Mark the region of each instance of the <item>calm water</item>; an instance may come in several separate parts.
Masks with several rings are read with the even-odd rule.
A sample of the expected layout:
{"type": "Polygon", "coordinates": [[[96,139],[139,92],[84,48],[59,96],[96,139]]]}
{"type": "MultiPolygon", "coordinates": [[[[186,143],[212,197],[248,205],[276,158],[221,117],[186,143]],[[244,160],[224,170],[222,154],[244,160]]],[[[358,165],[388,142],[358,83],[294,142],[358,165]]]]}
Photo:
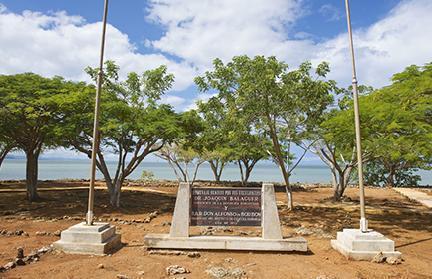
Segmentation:
{"type": "MultiPolygon", "coordinates": [[[[89,179],[90,160],[57,160],[45,159],[39,161],[39,179],[43,180],[54,179],[89,179]]],[[[298,166],[291,179],[292,182],[313,183],[331,183],[330,171],[325,166],[298,166]]],[[[167,163],[161,162],[143,162],[131,175],[129,178],[136,179],[140,177],[143,170],[151,171],[157,179],[163,179],[174,180],[176,178],[172,170],[167,163]]],[[[7,159],[0,168],[0,180],[25,179],[25,160],[19,159],[7,159]]],[[[263,163],[255,167],[250,177],[250,181],[265,181],[278,182],[282,181],[282,177],[279,168],[275,165],[263,163]]],[[[239,169],[237,165],[230,165],[225,168],[222,176],[222,180],[240,180],[239,169]]],[[[213,175],[208,164],[203,164],[200,168],[197,175],[198,179],[207,180],[213,180],[213,175]]],[[[422,177],[421,185],[432,184],[432,171],[420,171],[419,173],[422,177]]],[[[108,162],[109,167],[113,173],[115,166],[115,162],[108,162]]],[[[103,178],[99,171],[97,174],[98,178],[103,178]]]]}

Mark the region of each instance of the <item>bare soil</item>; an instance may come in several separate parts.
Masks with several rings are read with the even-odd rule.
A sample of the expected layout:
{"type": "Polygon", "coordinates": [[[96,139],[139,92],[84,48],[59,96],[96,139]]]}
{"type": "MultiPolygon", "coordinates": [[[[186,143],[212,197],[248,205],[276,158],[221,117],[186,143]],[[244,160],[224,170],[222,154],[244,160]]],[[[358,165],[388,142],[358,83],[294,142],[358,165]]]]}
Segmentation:
{"type": "MultiPolygon", "coordinates": [[[[358,189],[353,188],[347,189],[345,202],[331,202],[332,188],[310,188],[294,192],[295,210],[290,212],[285,208],[286,196],[284,192],[276,192],[284,237],[301,235],[307,239],[310,251],[306,253],[267,253],[220,251],[199,251],[201,257],[193,258],[182,255],[150,255],[143,247],[143,237],[148,233],[168,233],[174,205],[176,189],[175,183],[155,183],[143,185],[131,184],[122,193],[122,208],[113,210],[109,205],[107,192],[101,188],[96,191],[95,212],[99,219],[115,224],[122,236],[123,247],[114,254],[107,256],[70,255],[55,251],[43,255],[38,262],[18,267],[0,274],[0,278],[114,278],[124,274],[128,278],[211,278],[206,272],[210,267],[241,268],[245,271],[244,278],[432,278],[432,210],[409,200],[390,189],[366,188],[367,216],[371,227],[394,240],[398,251],[402,252],[404,261],[399,265],[380,264],[348,260],[330,247],[330,240],[341,228],[358,227],[358,189]],[[171,276],[166,275],[166,268],[171,265],[180,265],[190,270],[190,274],[171,276]],[[158,215],[148,223],[143,222],[153,211],[158,211],[158,215]]],[[[87,204],[87,183],[78,181],[48,181],[40,184],[42,201],[30,204],[26,201],[23,182],[0,182],[0,230],[28,232],[29,236],[12,236],[0,235],[0,266],[15,259],[18,247],[23,247],[26,254],[32,250],[48,245],[60,238],[52,234],[83,220],[87,204]],[[36,231],[51,233],[47,236],[36,235],[36,231]]],[[[232,232],[219,230],[215,233],[237,235],[260,235],[259,229],[244,227],[232,227],[232,232]]],[[[191,232],[196,235],[207,229],[196,227],[191,232]]]]}

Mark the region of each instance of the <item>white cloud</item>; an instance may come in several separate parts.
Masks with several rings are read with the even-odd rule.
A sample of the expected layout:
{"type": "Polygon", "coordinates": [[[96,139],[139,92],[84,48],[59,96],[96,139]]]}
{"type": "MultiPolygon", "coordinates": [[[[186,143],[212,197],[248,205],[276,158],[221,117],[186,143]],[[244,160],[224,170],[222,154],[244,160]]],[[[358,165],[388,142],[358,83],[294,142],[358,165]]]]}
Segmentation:
{"type": "Polygon", "coordinates": [[[192,1],[170,0],[153,0],[150,5],[148,19],[166,28],[166,32],[160,39],[149,42],[155,49],[181,58],[192,63],[201,70],[211,66],[211,61],[215,58],[220,58],[227,61],[236,55],[246,54],[251,56],[258,55],[275,55],[291,62],[296,63],[307,57],[310,49],[310,42],[306,40],[289,40],[290,27],[303,13],[300,0],[274,0],[270,2],[259,0],[214,0],[192,1]]]}
{"type": "MultiPolygon", "coordinates": [[[[46,76],[61,75],[69,79],[80,80],[89,80],[83,69],[90,65],[97,65],[99,51],[101,28],[101,23],[86,23],[82,17],[69,15],[65,12],[61,12],[45,14],[28,11],[18,14],[7,11],[4,6],[0,6],[0,36],[1,40],[0,55],[1,74],[11,74],[31,71],[46,76]]],[[[176,82],[173,90],[183,90],[190,85],[196,72],[187,62],[179,63],[171,60],[160,54],[142,54],[138,53],[126,34],[111,25],[107,26],[106,59],[113,59],[120,65],[123,76],[126,72],[133,71],[141,72],[165,63],[168,67],[168,71],[174,73],[176,77],[176,82]]]]}
{"type": "Polygon", "coordinates": [[[186,102],[186,99],[183,98],[178,96],[172,95],[166,94],[168,95],[163,95],[161,98],[160,103],[167,104],[172,105],[170,106],[176,107],[176,108],[181,106],[182,105],[186,102]]]}
{"type": "MultiPolygon", "coordinates": [[[[332,71],[330,77],[345,85],[349,84],[351,79],[347,34],[342,34],[324,42],[317,43],[313,41],[314,35],[297,30],[293,32],[292,25],[307,12],[301,0],[275,0],[270,3],[263,0],[205,0],[199,1],[165,0],[152,0],[149,5],[147,19],[162,26],[165,30],[159,39],[145,42],[154,48],[154,54],[140,54],[125,33],[111,25],[108,26],[106,57],[119,62],[123,74],[130,71],[142,71],[165,64],[176,77],[174,90],[183,90],[193,84],[193,78],[204,71],[210,69],[212,60],[217,57],[226,61],[237,55],[274,55],[294,67],[304,60],[320,61],[325,60],[330,62],[332,71]],[[176,61],[169,58],[164,52],[174,56],[176,61]]],[[[101,23],[87,23],[84,18],[61,12],[44,14],[28,11],[18,14],[10,12],[0,4],[0,62],[2,75],[28,71],[32,71],[46,76],[58,75],[77,80],[89,80],[83,70],[88,65],[96,65],[98,60],[101,28],[101,23]]],[[[354,39],[357,61],[359,82],[377,87],[387,84],[391,75],[410,64],[423,64],[432,60],[430,48],[432,37],[426,34],[426,28],[432,24],[428,11],[432,10],[432,1],[426,0],[403,1],[384,18],[366,29],[354,30],[354,39]]],[[[171,102],[179,109],[194,107],[196,99],[176,97],[166,97],[166,102],[171,102]]]]}
{"type": "MultiPolygon", "coordinates": [[[[432,1],[428,0],[414,0],[410,1],[403,1],[398,5],[383,19],[377,22],[368,28],[354,31],[354,42],[359,82],[363,84],[371,85],[375,87],[380,87],[384,85],[389,84],[389,80],[394,73],[401,71],[407,66],[413,64],[421,65],[432,61],[432,53],[430,47],[432,44],[432,38],[428,32],[428,27],[432,25],[432,18],[429,13],[432,9],[432,1]]],[[[313,59],[315,62],[323,60],[330,61],[332,71],[330,77],[344,84],[350,83],[351,79],[351,63],[349,54],[347,33],[346,33],[317,46],[318,50],[313,59]]]]}
{"type": "MultiPolygon", "coordinates": [[[[154,0],[150,4],[148,19],[163,26],[166,30],[160,39],[148,42],[156,50],[174,55],[194,65],[199,69],[198,73],[211,67],[211,61],[217,57],[226,61],[237,55],[275,55],[294,67],[304,60],[321,61],[329,61],[332,71],[330,77],[345,85],[350,84],[351,78],[347,33],[341,34],[332,39],[317,43],[312,40],[313,35],[301,32],[292,33],[290,26],[301,16],[306,13],[302,1],[288,0],[272,1],[271,6],[267,1],[253,0],[255,1],[231,0],[208,1],[154,0]]],[[[425,33],[425,28],[432,25],[432,17],[428,14],[432,7],[432,1],[428,0],[401,1],[386,17],[367,28],[354,30],[354,39],[358,69],[358,76],[361,83],[378,87],[389,83],[390,76],[411,64],[423,64],[432,60],[432,53],[430,49],[432,38],[425,33]]],[[[338,20],[343,15],[335,6],[323,5],[319,11],[323,14],[327,14],[330,20],[338,20]]]]}
{"type": "Polygon", "coordinates": [[[342,17],[341,11],[336,7],[330,4],[325,4],[321,6],[319,10],[319,13],[325,17],[327,21],[337,21],[341,19],[342,17]]]}

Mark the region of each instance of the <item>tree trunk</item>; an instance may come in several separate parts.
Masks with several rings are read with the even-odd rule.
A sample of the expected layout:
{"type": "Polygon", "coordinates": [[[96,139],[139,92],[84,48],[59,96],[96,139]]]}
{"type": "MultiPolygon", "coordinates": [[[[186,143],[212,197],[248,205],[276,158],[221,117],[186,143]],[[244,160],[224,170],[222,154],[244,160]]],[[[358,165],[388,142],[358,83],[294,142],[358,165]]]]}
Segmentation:
{"type": "Polygon", "coordinates": [[[7,155],[11,149],[11,147],[10,149],[7,145],[6,147],[3,148],[5,149],[0,150],[0,168],[2,164],[7,155]]]}
{"type": "Polygon", "coordinates": [[[31,202],[36,201],[40,199],[37,192],[38,167],[38,160],[39,152],[29,151],[27,152],[26,153],[26,179],[27,199],[31,202]]]}
{"type": "Polygon", "coordinates": [[[343,196],[345,190],[349,183],[352,168],[353,167],[349,166],[344,170],[342,171],[338,171],[338,175],[339,179],[338,178],[337,186],[335,189],[334,196],[334,200],[336,201],[340,201],[343,196]]]}
{"type": "Polygon", "coordinates": [[[389,174],[386,179],[386,186],[390,187],[394,187],[395,173],[395,169],[392,167],[391,166],[389,174]]]}
{"type": "Polygon", "coordinates": [[[252,170],[251,168],[247,168],[245,169],[244,184],[247,184],[248,180],[250,176],[250,174],[252,170]]]}
{"type": "Polygon", "coordinates": [[[245,182],[246,183],[243,170],[241,160],[239,160],[237,161],[239,166],[241,177],[241,182],[243,186],[245,186],[245,182]]]}
{"type": "Polygon", "coordinates": [[[121,189],[123,183],[123,179],[118,179],[115,184],[111,191],[109,192],[110,194],[110,205],[113,207],[118,208],[120,207],[120,203],[121,189]]]}
{"type": "Polygon", "coordinates": [[[272,123],[272,121],[271,117],[268,113],[266,116],[267,120],[267,122],[270,132],[270,136],[272,140],[273,146],[275,153],[277,162],[279,165],[282,172],[285,183],[288,199],[288,210],[292,210],[293,208],[292,191],[289,181],[289,175],[290,175],[285,167],[284,159],[283,156],[280,144],[278,139],[276,130],[272,123]]]}
{"type": "Polygon", "coordinates": [[[292,194],[292,190],[289,179],[290,174],[287,175],[286,184],[287,201],[288,208],[289,210],[293,210],[294,207],[293,202],[292,194]]]}
{"type": "Polygon", "coordinates": [[[224,165],[221,161],[220,170],[219,168],[219,164],[215,164],[213,161],[209,161],[211,168],[212,171],[214,175],[215,179],[215,181],[219,184],[222,173],[222,172],[224,165]]]}
{"type": "Polygon", "coordinates": [[[334,196],[333,197],[334,201],[340,201],[343,195],[344,191],[344,185],[342,185],[343,183],[343,178],[342,180],[340,179],[334,192],[334,196]]]}

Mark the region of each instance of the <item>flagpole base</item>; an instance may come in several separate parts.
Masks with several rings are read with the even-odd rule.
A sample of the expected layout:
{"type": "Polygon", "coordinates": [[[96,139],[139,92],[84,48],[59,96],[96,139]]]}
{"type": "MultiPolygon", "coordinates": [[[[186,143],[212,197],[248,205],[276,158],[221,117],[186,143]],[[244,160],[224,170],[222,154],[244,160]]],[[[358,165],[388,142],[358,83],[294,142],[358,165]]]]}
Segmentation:
{"type": "Polygon", "coordinates": [[[361,232],[365,233],[368,232],[368,222],[366,218],[361,218],[360,221],[360,228],[361,232]]]}
{"type": "Polygon", "coordinates": [[[121,236],[116,233],[116,227],[107,223],[99,223],[97,222],[90,226],[83,222],[71,227],[61,232],[61,239],[53,243],[53,247],[66,253],[79,254],[103,255],[112,253],[121,248],[121,236]]]}

